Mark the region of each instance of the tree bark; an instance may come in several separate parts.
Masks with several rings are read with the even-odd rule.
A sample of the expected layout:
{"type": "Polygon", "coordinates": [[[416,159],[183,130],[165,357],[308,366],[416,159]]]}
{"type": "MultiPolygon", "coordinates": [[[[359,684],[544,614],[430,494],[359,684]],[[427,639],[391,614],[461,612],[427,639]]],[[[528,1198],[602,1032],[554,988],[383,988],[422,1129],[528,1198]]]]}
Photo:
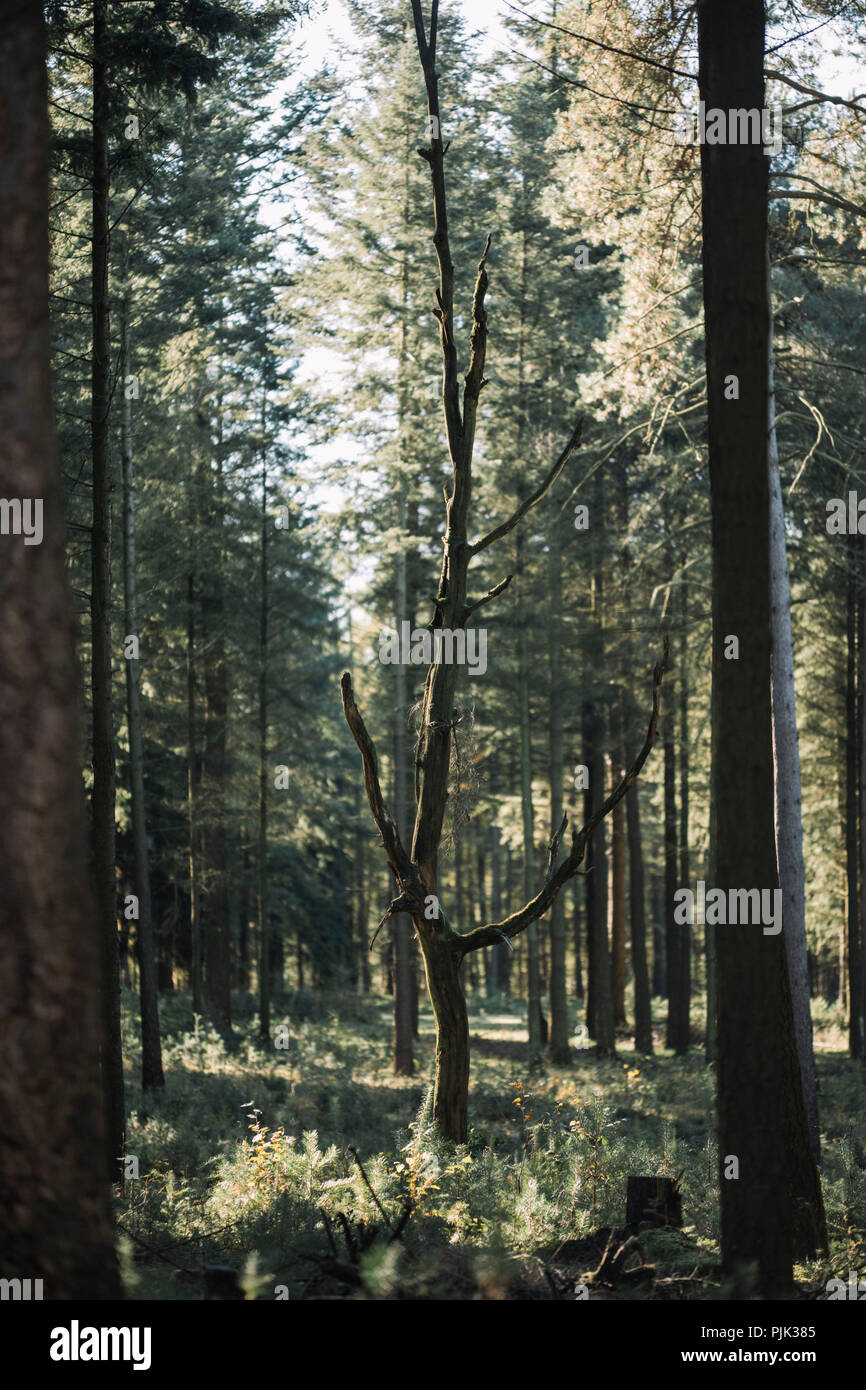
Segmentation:
{"type": "MultiPolygon", "coordinates": [[[[136,892],[139,913],[136,929],[139,971],[142,1047],[142,1084],[144,1090],[164,1088],[152,912],[144,782],[144,766],[140,692],[140,667],[138,658],[128,657],[126,661],[127,710],[130,756],[132,818],[136,892]]],[[[127,388],[131,374],[131,357],[129,335],[129,301],[127,284],[124,294],[121,318],[121,353],[123,365],[122,458],[124,505],[123,555],[126,633],[140,639],[138,627],[135,518],[135,475],[132,439],[132,417],[131,396],[127,388]]],[[[125,275],[128,275],[128,245],[124,246],[125,275]]]]}
{"type": "Polygon", "coordinates": [[[846,713],[844,759],[845,774],[844,811],[846,865],[846,904],[848,955],[848,1026],[849,1048],[852,1058],[866,1056],[866,1045],[859,1024],[857,1008],[852,1003],[860,996],[859,971],[861,960],[861,896],[866,901],[866,892],[861,893],[860,869],[863,807],[860,790],[862,769],[865,763],[858,737],[866,701],[866,682],[859,676],[859,703],[858,698],[858,666],[857,631],[863,632],[866,596],[859,574],[862,542],[859,536],[848,536],[847,541],[846,667],[846,713]],[[858,828],[858,806],[862,814],[858,828]]]}
{"type": "MultiPolygon", "coordinates": [[[[205,972],[205,999],[219,1030],[231,1030],[231,949],[226,872],[226,754],[228,695],[225,653],[225,623],[223,573],[223,518],[224,506],[221,445],[216,443],[216,477],[211,496],[210,541],[207,575],[201,579],[201,595],[204,654],[205,709],[201,789],[205,818],[205,861],[207,877],[204,942],[205,972]]],[[[200,423],[206,449],[210,448],[210,433],[203,412],[200,423]]]]}
{"type": "MultiPolygon", "coordinates": [[[[554,519],[548,558],[550,628],[549,637],[550,678],[549,729],[550,835],[555,836],[563,818],[563,696],[561,663],[562,559],[559,527],[554,519]]],[[[564,901],[558,897],[551,908],[550,925],[550,1027],[549,1052],[551,1061],[558,1065],[567,1065],[570,1060],[566,970],[566,930],[564,901]]]]}
{"type": "Polygon", "coordinates": [[[268,618],[269,575],[268,566],[268,517],[267,508],[268,486],[265,423],[265,404],[263,399],[262,414],[261,519],[258,713],[259,793],[257,861],[258,970],[259,1002],[259,1034],[264,1041],[270,1039],[270,927],[268,841],[268,618]]]}
{"type": "MultiPolygon", "coordinates": [[[[780,479],[775,414],[773,326],[771,310],[768,350],[768,482],[770,501],[770,602],[772,645],[772,698],[776,847],[780,885],[783,895],[783,931],[804,1104],[813,1157],[819,1165],[821,1157],[816,1069],[815,1065],[807,955],[805,877],[803,846],[801,770],[796,712],[794,657],[784,513],[780,479]]],[[[768,287],[770,273],[767,254],[768,287]]]]}
{"type": "Polygon", "coordinates": [[[625,881],[625,808],[621,802],[615,809],[611,817],[611,939],[612,961],[612,997],[615,1025],[626,1025],[625,999],[626,969],[626,927],[625,922],[626,904],[625,881]]]}
{"type": "Polygon", "coordinates": [[[92,466],[91,589],[91,670],[93,785],[91,800],[93,863],[97,919],[102,947],[103,1032],[101,1062],[108,1107],[107,1162],[109,1174],[117,1181],[120,1171],[118,1164],[125,1150],[125,1107],[122,1057],[116,889],[115,828],[115,748],[113,724],[111,626],[111,486],[109,444],[109,418],[111,383],[108,280],[109,223],[108,84],[105,55],[107,43],[107,0],[93,0],[92,271],[91,432],[92,466]]]}
{"type": "MultiPolygon", "coordinates": [[[[702,146],[703,250],[713,562],[713,710],[712,815],[716,830],[714,887],[777,889],[772,751],[769,502],[767,455],[769,306],[766,262],[768,165],[760,143],[702,146]],[[728,635],[739,638],[739,659],[725,659],[728,635]],[[739,393],[731,397],[732,377],[739,393]]],[[[823,1205],[805,1117],[783,935],[766,935],[758,924],[717,925],[719,1164],[723,1269],[730,1276],[754,1261],[761,1295],[772,1299],[790,1293],[794,1255],[826,1246],[823,1205]]],[[[698,8],[699,86],[707,110],[763,110],[764,0],[701,0],[698,8]]]]}
{"type": "MultiPolygon", "coordinates": [[[[679,758],[680,818],[679,841],[680,884],[685,887],[690,878],[689,829],[689,746],[687,658],[688,650],[688,593],[684,577],[685,557],[680,558],[680,613],[681,629],[679,649],[680,654],[679,707],[679,758]]],[[[678,1051],[687,1052],[691,1039],[690,1013],[691,1009],[691,925],[687,922],[679,927],[679,944],[680,1004],[677,1030],[680,1043],[678,1051]]]]}
{"type": "Polygon", "coordinates": [[[653,1043],[650,989],[647,958],[643,855],[640,825],[639,787],[635,784],[626,799],[629,872],[630,927],[635,999],[635,1046],[637,1051],[647,1055],[653,1055],[653,1043]]]}
{"type": "Polygon", "coordinates": [[[111,1159],[110,1177],[117,1179],[118,1137],[109,1135],[99,1080],[100,1018],[100,956],[107,958],[105,920],[97,915],[88,880],[84,801],[80,765],[80,673],[76,656],[74,607],[66,572],[63,490],[55,437],[50,379],[49,276],[49,134],[43,5],[32,0],[0,14],[0,204],[0,495],[42,502],[42,543],[28,545],[20,535],[0,539],[3,576],[3,620],[0,624],[0,929],[0,998],[4,1059],[0,1074],[0,1238],[4,1277],[43,1280],[45,1300],[118,1300],[122,1295],[115,1252],[106,1151],[111,1159]]]}
{"type": "Polygon", "coordinates": [[[679,868],[677,834],[676,769],[673,714],[668,713],[663,720],[664,758],[664,788],[665,888],[664,892],[668,1005],[666,1032],[666,1046],[678,1053],[687,1051],[688,1039],[683,1039],[682,1025],[683,1011],[682,929],[673,920],[675,893],[679,885],[679,868]]]}

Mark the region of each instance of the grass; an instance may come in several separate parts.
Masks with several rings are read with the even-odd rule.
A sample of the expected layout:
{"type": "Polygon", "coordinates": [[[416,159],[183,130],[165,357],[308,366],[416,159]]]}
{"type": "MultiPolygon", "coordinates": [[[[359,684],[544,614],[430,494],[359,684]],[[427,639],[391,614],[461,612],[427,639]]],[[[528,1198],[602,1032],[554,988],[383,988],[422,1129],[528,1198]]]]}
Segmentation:
{"type": "MultiPolygon", "coordinates": [[[[251,999],[238,994],[230,1046],[208,1023],[191,1015],[189,996],[179,993],[161,1001],[166,1092],[143,1098],[140,1087],[137,1001],[125,993],[124,1016],[129,1118],[127,1152],[139,1166],[118,1202],[121,1258],[128,1298],[194,1300],[211,1297],[227,1266],[245,1298],[572,1298],[582,1284],[592,1297],[718,1298],[734,1293],[720,1282],[713,1076],[697,1047],[684,1059],[661,1050],[652,1058],[639,1057],[623,1035],[616,1060],[598,1061],[589,1050],[574,1050],[572,1066],[526,1068],[524,1012],[509,1000],[469,999],[473,1042],[469,1143],[457,1148],[441,1143],[429,1119],[434,1026],[428,1013],[420,1015],[417,1076],[396,1078],[391,1071],[389,1002],[295,992],[274,1015],[273,1032],[286,1046],[264,1046],[257,1036],[251,999]],[[591,1285],[607,1239],[599,1230],[624,1224],[628,1174],[681,1175],[683,1228],[641,1229],[640,1247],[656,1278],[640,1285],[591,1285]]],[[[866,1124],[862,1112],[862,1068],[843,1054],[842,1019],[820,1003],[815,1013],[823,1136],[823,1181],[831,1243],[830,1258],[797,1268],[802,1291],[821,1291],[828,1277],[866,1266],[866,1124]]]]}

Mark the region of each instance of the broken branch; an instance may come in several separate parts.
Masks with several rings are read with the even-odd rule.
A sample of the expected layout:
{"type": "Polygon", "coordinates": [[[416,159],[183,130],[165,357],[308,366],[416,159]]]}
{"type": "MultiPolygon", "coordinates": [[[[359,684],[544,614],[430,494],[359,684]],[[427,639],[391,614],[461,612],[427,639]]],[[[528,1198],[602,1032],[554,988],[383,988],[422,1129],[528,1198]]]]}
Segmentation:
{"type": "Polygon", "coordinates": [[[539,487],[520,505],[510,519],[493,530],[469,547],[470,557],[476,555],[493,543],[508,534],[537,503],[544,497],[558,477],[577,447],[581,437],[584,420],[582,415],[578,420],[570,438],[539,487]]]}

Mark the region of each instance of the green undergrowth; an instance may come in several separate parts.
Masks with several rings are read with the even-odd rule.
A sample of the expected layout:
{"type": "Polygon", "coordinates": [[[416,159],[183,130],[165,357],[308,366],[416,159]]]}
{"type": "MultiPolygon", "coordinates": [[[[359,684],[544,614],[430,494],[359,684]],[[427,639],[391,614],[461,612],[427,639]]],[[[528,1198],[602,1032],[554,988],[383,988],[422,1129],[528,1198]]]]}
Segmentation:
{"type": "MultiPolygon", "coordinates": [[[[272,1034],[287,1046],[265,1045],[258,1036],[251,999],[237,995],[233,1036],[224,1039],[207,1020],[192,1017],[188,995],[175,994],[161,1001],[166,1091],[142,1096],[139,1078],[137,1001],[124,994],[129,1153],[139,1167],[118,1201],[121,1254],[128,1296],[135,1299],[203,1299],[228,1278],[246,1298],[574,1298],[582,1285],[591,1297],[720,1298],[733,1293],[720,1283],[713,1075],[697,1047],[684,1059],[658,1049],[654,1058],[639,1057],[624,1035],[612,1061],[575,1048],[570,1066],[527,1068],[523,1011],[509,1000],[470,1002],[473,1045],[469,1143],[459,1148],[441,1141],[431,1121],[432,1020],[422,1012],[415,1077],[393,1076],[387,1002],[296,992],[275,1008],[272,1034]],[[653,1266],[653,1278],[611,1287],[591,1281],[605,1248],[606,1228],[624,1226],[628,1175],[663,1175],[679,1179],[683,1228],[641,1229],[639,1259],[653,1266]]],[[[830,1258],[798,1269],[801,1293],[816,1292],[830,1276],[866,1266],[866,1124],[862,1111],[863,1070],[841,1053],[841,1019],[823,1004],[815,1013],[823,1129],[823,1180],[831,1243],[830,1258]]]]}

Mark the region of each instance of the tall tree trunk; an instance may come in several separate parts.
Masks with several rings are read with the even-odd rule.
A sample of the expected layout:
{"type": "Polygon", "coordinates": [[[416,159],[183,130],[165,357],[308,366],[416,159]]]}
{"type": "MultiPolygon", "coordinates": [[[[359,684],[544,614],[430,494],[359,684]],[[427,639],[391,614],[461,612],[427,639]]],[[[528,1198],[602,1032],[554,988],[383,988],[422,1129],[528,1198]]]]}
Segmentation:
{"type": "MultiPolygon", "coordinates": [[[[216,1024],[223,1031],[231,1030],[231,948],[226,871],[227,832],[226,827],[226,754],[228,698],[225,652],[225,621],[223,567],[223,521],[224,505],[221,446],[218,441],[216,449],[216,477],[211,499],[210,542],[207,575],[202,577],[202,611],[204,646],[205,711],[202,766],[202,799],[204,803],[207,888],[205,903],[205,998],[216,1024]]],[[[207,427],[206,418],[202,416],[201,425],[203,435],[207,427]]],[[[211,444],[207,429],[206,444],[211,444]]]]}
{"type": "Polygon", "coordinates": [[[653,1053],[653,1040],[650,989],[647,958],[643,855],[640,822],[639,787],[635,784],[626,796],[629,870],[629,892],[632,962],[635,998],[635,1049],[648,1056],[653,1053]]]}
{"type": "MultiPolygon", "coordinates": [[[[587,863],[588,970],[588,1030],[599,1056],[612,1056],[615,1052],[615,1032],[611,983],[611,967],[607,923],[607,864],[603,821],[593,833],[587,863]]],[[[601,744],[604,722],[593,707],[586,712],[585,731],[586,761],[589,771],[588,808],[585,820],[595,813],[603,799],[605,761],[601,744]]]]}
{"type": "Polygon", "coordinates": [[[611,911],[612,995],[615,1023],[624,1025],[626,1021],[625,998],[626,970],[626,927],[625,923],[626,905],[625,880],[625,803],[620,801],[611,816],[611,870],[610,877],[611,911]]]}
{"type": "Polygon", "coordinates": [[[581,890],[576,879],[573,885],[572,908],[572,933],[575,962],[575,974],[574,997],[578,1000],[582,1000],[584,996],[583,974],[581,964],[581,890]]]}
{"type": "MultiPolygon", "coordinates": [[[[549,612],[551,616],[549,632],[550,680],[549,723],[550,830],[552,838],[559,829],[563,815],[563,776],[564,760],[562,707],[563,695],[561,661],[561,624],[562,609],[561,538],[558,524],[555,519],[552,526],[548,563],[549,612]]],[[[567,1065],[570,1059],[566,969],[566,929],[564,900],[559,896],[552,906],[550,918],[550,1015],[551,1019],[549,1047],[551,1061],[559,1065],[567,1065]]]]}
{"type": "Polygon", "coordinates": [[[202,969],[202,954],[199,877],[199,799],[201,762],[198,755],[197,736],[195,653],[195,616],[196,606],[195,573],[191,570],[187,577],[187,631],[186,654],[187,702],[187,814],[188,836],[188,880],[190,908],[190,946],[191,954],[190,981],[194,1015],[203,1014],[202,969]]]}
{"type": "MultiPolygon", "coordinates": [[[[138,917],[136,929],[139,969],[142,1047],[142,1084],[144,1089],[162,1089],[165,1085],[162,1063],[148,852],[140,691],[140,669],[138,657],[129,656],[126,660],[127,711],[130,755],[132,819],[135,873],[135,893],[138,898],[138,917]]],[[[121,324],[121,353],[123,366],[122,461],[124,504],[123,555],[126,634],[140,640],[138,629],[135,518],[135,477],[132,438],[132,408],[131,357],[129,337],[129,303],[127,282],[122,305],[121,324]]],[[[124,275],[128,278],[128,245],[124,244],[124,275]]]]}
{"type": "MultiPolygon", "coordinates": [[[[858,742],[856,760],[859,785],[859,860],[860,868],[859,931],[849,932],[847,941],[849,998],[849,1036],[857,1040],[856,1050],[852,1048],[852,1056],[859,1056],[866,1064],[866,755],[863,750],[866,736],[866,572],[861,579],[859,610],[860,618],[860,642],[858,660],[860,738],[858,742]]],[[[860,540],[858,559],[863,563],[866,559],[866,541],[860,540]]]]}
{"type": "MultiPolygon", "coordinates": [[[[688,711],[688,593],[684,577],[685,557],[680,558],[680,619],[681,623],[679,701],[679,756],[680,816],[679,845],[680,883],[684,888],[690,882],[689,828],[689,734],[688,711]]],[[[687,1053],[691,1038],[690,1014],[691,1006],[691,924],[687,922],[679,926],[679,954],[680,994],[677,1030],[680,1046],[677,1050],[687,1053]]]]}
{"type": "Polygon", "coordinates": [[[268,617],[268,517],[267,508],[268,486],[265,423],[265,405],[263,400],[262,413],[261,526],[260,580],[258,717],[259,753],[259,799],[257,861],[258,875],[257,889],[259,1018],[259,1035],[266,1040],[270,1038],[270,923],[268,845],[268,617]]]}
{"type": "Polygon", "coordinates": [[[93,0],[93,97],[91,440],[92,457],[91,614],[91,685],[93,736],[92,842],[96,908],[102,951],[103,1034],[101,1060],[108,1110],[106,1163],[112,1179],[119,1177],[118,1163],[125,1150],[125,1109],[121,1035],[115,851],[115,750],[113,720],[111,653],[111,488],[109,442],[111,379],[108,282],[109,221],[108,84],[105,56],[107,44],[107,0],[93,0]]]}
{"type": "Polygon", "coordinates": [[[866,901],[866,892],[861,893],[858,871],[860,866],[863,806],[860,800],[860,773],[865,763],[859,743],[860,725],[866,703],[866,685],[861,674],[860,698],[858,702],[858,656],[857,631],[863,632],[866,609],[866,593],[859,576],[862,542],[859,536],[848,536],[847,541],[846,667],[846,712],[844,762],[845,772],[844,811],[846,865],[846,904],[848,951],[848,1026],[849,1048],[852,1057],[866,1057],[866,1047],[858,1022],[858,1011],[852,1004],[860,995],[858,975],[861,959],[861,896],[866,901]],[[858,804],[861,812],[861,821],[858,829],[858,804]]]}
{"type": "MultiPolygon", "coordinates": [[[[812,1153],[817,1164],[821,1159],[816,1067],[814,1055],[807,954],[805,880],[803,848],[801,771],[796,713],[794,657],[783,502],[781,490],[775,416],[773,325],[771,313],[768,349],[768,483],[770,502],[770,601],[772,648],[772,697],[776,849],[783,908],[783,929],[797,1050],[812,1153]]],[[[768,287],[771,264],[767,252],[768,287]]]]}
{"type": "MultiPolygon", "coordinates": [[[[529,685],[528,618],[522,594],[518,601],[517,635],[518,645],[518,713],[519,717],[521,800],[523,839],[523,891],[527,902],[536,893],[535,874],[534,816],[532,794],[532,765],[529,685]]],[[[534,922],[527,931],[528,1007],[528,1058],[531,1065],[539,1058],[543,1046],[538,928],[534,922]]],[[[522,584],[524,572],[521,545],[518,541],[517,583],[522,584]]]]}
{"type": "MultiPolygon", "coordinates": [[[[4,1062],[0,1072],[0,1237],[4,1277],[44,1280],[44,1298],[52,1300],[116,1300],[121,1298],[106,1166],[106,1127],[99,1079],[101,942],[88,879],[84,805],[80,765],[80,673],[75,651],[75,617],[66,573],[63,493],[54,430],[50,377],[49,289],[49,134],[43,6],[32,1],[4,9],[0,21],[0,204],[0,442],[0,494],[6,498],[38,499],[42,510],[42,543],[27,544],[21,535],[3,538],[3,620],[0,624],[0,951],[0,993],[4,1062]]],[[[110,1147],[112,1179],[117,1177],[117,1136],[110,1147]]]]}
{"type": "Polygon", "coordinates": [[[683,1011],[682,994],[683,975],[682,968],[682,942],[681,929],[674,921],[674,896],[679,885],[679,866],[677,837],[676,770],[673,714],[669,713],[664,716],[664,799],[665,883],[664,896],[668,1006],[666,1032],[666,1046],[679,1053],[687,1051],[687,1039],[684,1045],[681,1028],[683,1011]]]}
{"type": "MultiPolygon", "coordinates": [[[[490,900],[491,921],[501,920],[502,910],[501,869],[501,832],[499,826],[494,822],[490,828],[491,895],[490,900]]],[[[489,960],[488,980],[490,992],[497,994],[506,990],[509,948],[503,941],[501,946],[493,946],[488,954],[489,960]]]]}
{"type": "MultiPolygon", "coordinates": [[[[769,303],[766,266],[768,165],[760,142],[702,146],[703,257],[713,561],[713,708],[712,815],[716,828],[714,886],[724,891],[739,887],[777,889],[772,748],[769,505],[767,456],[769,303]],[[739,640],[738,660],[726,659],[725,652],[730,634],[739,640]]],[[[717,925],[719,1162],[723,1269],[729,1276],[755,1261],[761,1294],[774,1299],[791,1291],[793,1256],[827,1245],[822,1200],[804,1109],[783,934],[765,935],[760,924],[717,925]]],[[[764,0],[702,0],[698,7],[699,85],[706,110],[763,110],[764,0]]]]}
{"type": "Polygon", "coordinates": [[[664,894],[663,883],[659,875],[653,872],[651,876],[651,907],[653,946],[652,992],[654,997],[663,998],[667,997],[667,975],[665,957],[665,937],[663,926],[665,915],[663,906],[664,894]]]}

